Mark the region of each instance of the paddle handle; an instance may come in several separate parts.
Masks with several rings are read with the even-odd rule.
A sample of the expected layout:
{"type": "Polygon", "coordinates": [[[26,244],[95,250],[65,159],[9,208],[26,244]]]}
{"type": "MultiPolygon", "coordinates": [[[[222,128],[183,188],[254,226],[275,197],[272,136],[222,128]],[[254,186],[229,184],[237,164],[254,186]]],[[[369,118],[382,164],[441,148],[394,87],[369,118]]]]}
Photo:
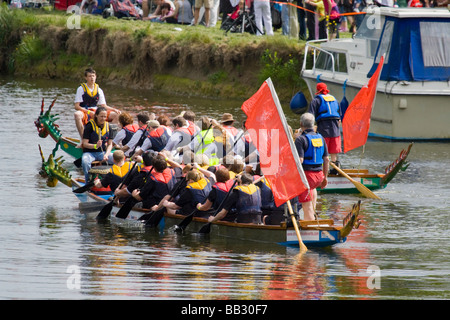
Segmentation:
{"type": "MultiPolygon", "coordinates": [[[[217,210],[215,211],[214,216],[215,216],[221,211],[222,207],[234,188],[238,181],[236,180],[235,180],[232,186],[220,204],[217,210]]],[[[199,232],[200,233],[209,233],[210,231],[211,222],[206,223],[208,224],[203,225],[199,232]]]]}
{"type": "Polygon", "coordinates": [[[216,216],[218,213],[222,208],[225,203],[225,202],[229,197],[229,196],[233,190],[236,185],[238,181],[236,179],[228,192],[220,204],[215,213],[216,216]]]}
{"type": "Polygon", "coordinates": [[[330,160],[330,165],[335,169],[342,175],[353,183],[358,190],[364,195],[369,198],[381,200],[382,199],[375,194],[369,189],[363,185],[363,184],[356,181],[347,174],[341,169],[332,162],[330,160]]]}
{"type": "Polygon", "coordinates": [[[287,202],[287,203],[290,216],[291,216],[292,222],[294,226],[299,243],[299,247],[301,252],[305,252],[308,250],[306,246],[303,242],[301,236],[297,221],[294,214],[290,201],[289,199],[287,202]]]}

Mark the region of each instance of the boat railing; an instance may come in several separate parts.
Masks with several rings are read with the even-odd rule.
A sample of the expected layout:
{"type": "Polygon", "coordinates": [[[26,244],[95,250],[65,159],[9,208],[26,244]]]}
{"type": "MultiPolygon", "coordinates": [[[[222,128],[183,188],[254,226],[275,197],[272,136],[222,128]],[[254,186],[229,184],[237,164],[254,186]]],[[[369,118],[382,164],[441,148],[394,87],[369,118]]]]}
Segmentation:
{"type": "Polygon", "coordinates": [[[316,67],[316,62],[317,52],[319,51],[324,53],[330,56],[331,57],[332,65],[332,74],[334,79],[335,73],[335,59],[334,55],[330,52],[326,50],[312,44],[310,43],[326,42],[329,40],[325,39],[321,39],[319,40],[315,40],[307,41],[305,46],[305,50],[302,68],[302,74],[306,67],[307,58],[309,50],[310,49],[314,50],[313,51],[313,65],[312,69],[313,73],[315,73],[316,67]]]}

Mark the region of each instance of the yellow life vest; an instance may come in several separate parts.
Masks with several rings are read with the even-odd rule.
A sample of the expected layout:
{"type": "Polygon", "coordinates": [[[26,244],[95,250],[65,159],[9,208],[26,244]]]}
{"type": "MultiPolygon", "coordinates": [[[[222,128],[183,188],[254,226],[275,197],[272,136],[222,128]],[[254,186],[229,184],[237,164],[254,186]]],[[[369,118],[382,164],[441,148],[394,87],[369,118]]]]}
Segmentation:
{"type": "Polygon", "coordinates": [[[122,178],[127,174],[131,167],[131,163],[130,162],[126,162],[121,166],[119,166],[115,164],[111,167],[110,172],[119,177],[122,178]]]}
{"type": "Polygon", "coordinates": [[[86,83],[81,83],[81,85],[85,93],[86,93],[91,97],[95,97],[97,95],[99,86],[98,85],[97,83],[94,83],[94,89],[91,91],[87,85],[86,83]]]}

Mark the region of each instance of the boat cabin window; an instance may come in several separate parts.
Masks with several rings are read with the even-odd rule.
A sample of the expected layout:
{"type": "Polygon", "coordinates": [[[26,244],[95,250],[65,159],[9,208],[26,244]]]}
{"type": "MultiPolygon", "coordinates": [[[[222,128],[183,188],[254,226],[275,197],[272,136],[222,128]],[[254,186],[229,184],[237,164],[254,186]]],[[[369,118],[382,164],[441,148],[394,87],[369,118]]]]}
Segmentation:
{"type": "Polygon", "coordinates": [[[450,22],[433,22],[421,21],[420,24],[421,44],[422,48],[424,64],[425,67],[450,67],[450,22]]]}
{"type": "Polygon", "coordinates": [[[375,13],[371,14],[366,14],[365,17],[357,31],[355,35],[355,38],[363,39],[367,41],[367,58],[374,58],[375,56],[381,34],[384,24],[385,20],[385,16],[375,13]]]}
{"type": "MultiPolygon", "coordinates": [[[[347,73],[347,64],[346,55],[345,53],[337,52],[329,52],[333,55],[334,59],[334,68],[335,72],[338,72],[347,73]]],[[[333,71],[332,63],[332,59],[330,55],[330,54],[324,52],[320,52],[317,59],[315,67],[322,70],[333,71]]]]}
{"type": "Polygon", "coordinates": [[[387,64],[389,59],[389,54],[392,41],[393,34],[395,22],[393,21],[386,21],[382,35],[382,39],[381,39],[377,56],[376,61],[377,64],[380,60],[380,59],[383,54],[386,54],[384,64],[387,64]]]}

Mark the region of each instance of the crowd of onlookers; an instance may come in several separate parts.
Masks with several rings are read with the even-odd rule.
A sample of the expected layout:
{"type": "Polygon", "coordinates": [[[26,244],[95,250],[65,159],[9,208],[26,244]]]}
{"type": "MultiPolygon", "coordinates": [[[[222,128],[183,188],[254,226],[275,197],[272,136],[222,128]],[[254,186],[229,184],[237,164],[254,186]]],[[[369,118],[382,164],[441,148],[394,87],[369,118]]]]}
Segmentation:
{"type": "MultiPolygon", "coordinates": [[[[355,33],[364,18],[363,12],[370,6],[401,7],[446,7],[450,0],[279,0],[275,1],[265,0],[80,0],[76,3],[80,8],[81,13],[96,14],[101,14],[105,17],[112,15],[120,17],[132,17],[154,22],[190,25],[203,25],[207,27],[214,27],[219,24],[224,29],[233,31],[230,26],[235,22],[237,26],[241,25],[240,20],[244,8],[248,14],[246,23],[251,25],[243,30],[260,35],[274,35],[274,30],[281,29],[281,34],[306,40],[330,38],[339,37],[339,31],[355,33]]],[[[42,0],[4,0],[12,7],[39,7],[46,1],[42,0]]]]}

